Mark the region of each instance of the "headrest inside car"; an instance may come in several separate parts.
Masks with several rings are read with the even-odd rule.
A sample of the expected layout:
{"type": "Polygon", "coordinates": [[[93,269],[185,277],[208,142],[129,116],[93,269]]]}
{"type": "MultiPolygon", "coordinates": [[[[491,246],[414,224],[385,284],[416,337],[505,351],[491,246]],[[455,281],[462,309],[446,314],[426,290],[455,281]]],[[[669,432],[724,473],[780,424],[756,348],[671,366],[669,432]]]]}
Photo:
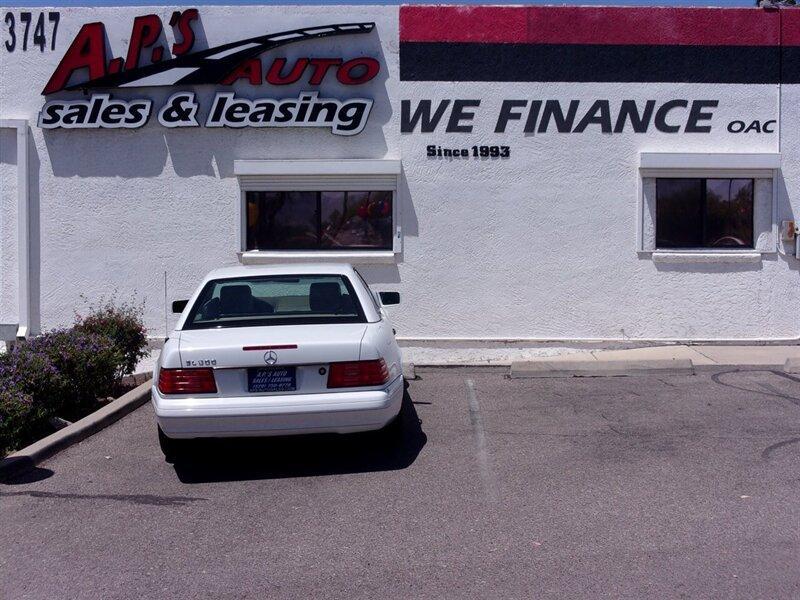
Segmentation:
{"type": "Polygon", "coordinates": [[[219,309],[217,314],[237,315],[248,314],[253,315],[274,314],[274,306],[268,302],[254,296],[249,285],[245,284],[232,284],[220,287],[219,309]]]}
{"type": "Polygon", "coordinates": [[[250,286],[244,284],[224,285],[220,290],[220,305],[221,313],[226,314],[239,314],[252,312],[252,300],[253,298],[250,286]]]}
{"type": "Polygon", "coordinates": [[[311,311],[330,314],[339,312],[342,307],[342,296],[340,286],[338,282],[315,282],[310,285],[309,294],[309,302],[311,311]]]}

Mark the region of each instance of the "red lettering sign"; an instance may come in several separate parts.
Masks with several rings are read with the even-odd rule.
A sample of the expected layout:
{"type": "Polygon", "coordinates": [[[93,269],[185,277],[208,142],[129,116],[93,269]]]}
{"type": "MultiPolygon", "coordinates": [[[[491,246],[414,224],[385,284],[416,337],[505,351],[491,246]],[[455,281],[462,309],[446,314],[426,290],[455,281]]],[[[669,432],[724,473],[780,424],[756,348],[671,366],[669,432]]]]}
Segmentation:
{"type": "Polygon", "coordinates": [[[43,90],[43,94],[50,94],[66,89],[105,89],[118,87],[214,84],[230,85],[243,80],[253,85],[289,85],[305,80],[309,85],[318,86],[329,76],[344,85],[361,85],[373,79],[381,69],[379,61],[368,56],[348,60],[338,57],[305,57],[294,60],[291,64],[283,57],[275,57],[264,72],[260,55],[295,42],[331,36],[365,34],[374,31],[375,23],[351,23],[271,33],[192,52],[196,39],[195,22],[199,20],[199,10],[193,8],[172,13],[169,22],[176,40],[170,47],[164,36],[164,26],[158,14],[149,14],[135,17],[125,58],[106,56],[106,32],[103,23],[90,23],[82,27],[43,90]],[[86,71],[77,82],[72,81],[76,71],[86,71]]]}

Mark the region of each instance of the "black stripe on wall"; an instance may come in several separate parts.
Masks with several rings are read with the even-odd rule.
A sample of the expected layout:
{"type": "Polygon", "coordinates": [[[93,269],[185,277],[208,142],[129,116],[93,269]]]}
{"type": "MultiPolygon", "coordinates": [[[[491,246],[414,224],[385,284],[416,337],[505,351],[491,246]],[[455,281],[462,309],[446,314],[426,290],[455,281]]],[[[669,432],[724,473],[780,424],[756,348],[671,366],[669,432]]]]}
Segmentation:
{"type": "Polygon", "coordinates": [[[800,83],[800,46],[787,46],[782,49],[782,76],[781,83],[796,84],[800,83]]]}
{"type": "MultiPolygon", "coordinates": [[[[411,81],[601,82],[677,82],[700,83],[779,83],[781,69],[780,48],[776,46],[686,46],[503,44],[448,42],[400,42],[400,79],[411,81]]],[[[800,75],[800,64],[787,69],[784,47],[784,78],[800,75]]]]}

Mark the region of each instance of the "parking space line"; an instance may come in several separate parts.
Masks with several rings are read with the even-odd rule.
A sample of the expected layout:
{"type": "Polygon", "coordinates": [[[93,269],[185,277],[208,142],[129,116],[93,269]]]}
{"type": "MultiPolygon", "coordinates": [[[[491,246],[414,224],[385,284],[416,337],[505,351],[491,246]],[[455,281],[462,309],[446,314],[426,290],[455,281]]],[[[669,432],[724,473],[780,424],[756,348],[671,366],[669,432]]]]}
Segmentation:
{"type": "Polygon", "coordinates": [[[473,379],[466,379],[465,381],[469,406],[470,419],[476,442],[476,457],[480,475],[486,497],[493,502],[496,498],[495,483],[490,466],[482,417],[473,379]]]}

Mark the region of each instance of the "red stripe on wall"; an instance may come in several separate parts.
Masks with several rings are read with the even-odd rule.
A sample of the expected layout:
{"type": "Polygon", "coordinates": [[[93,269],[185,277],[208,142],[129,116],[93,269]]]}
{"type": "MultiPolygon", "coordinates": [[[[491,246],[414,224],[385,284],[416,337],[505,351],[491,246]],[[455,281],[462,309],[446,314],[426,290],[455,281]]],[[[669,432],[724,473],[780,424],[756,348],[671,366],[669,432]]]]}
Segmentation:
{"type": "Polygon", "coordinates": [[[527,9],[523,7],[476,6],[472,7],[448,6],[400,6],[400,41],[452,42],[523,43],[527,38],[527,9]]]}
{"type": "MultiPolygon", "coordinates": [[[[798,11],[733,8],[565,7],[426,6],[402,6],[400,10],[400,40],[406,42],[465,42],[555,44],[663,45],[778,46],[781,40],[780,14],[798,11]]],[[[800,32],[795,25],[789,34],[784,21],[784,45],[788,35],[800,42],[800,32]]],[[[792,15],[792,21],[800,24],[800,20],[792,15]]]]}
{"type": "Polygon", "coordinates": [[[781,10],[780,13],[782,29],[782,46],[800,46],[800,9],[792,9],[790,10],[781,10]]]}

